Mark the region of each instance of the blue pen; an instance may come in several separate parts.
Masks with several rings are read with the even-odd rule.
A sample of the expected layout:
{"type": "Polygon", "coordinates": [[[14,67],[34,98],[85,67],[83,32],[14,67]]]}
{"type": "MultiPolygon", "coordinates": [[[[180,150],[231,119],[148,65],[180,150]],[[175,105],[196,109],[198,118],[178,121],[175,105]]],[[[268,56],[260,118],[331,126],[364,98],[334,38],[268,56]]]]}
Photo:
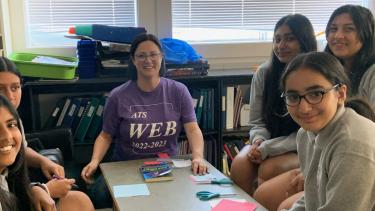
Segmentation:
{"type": "MultiPolygon", "coordinates": [[[[63,179],[65,179],[57,175],[53,175],[53,178],[58,180],[63,179]]],[[[77,185],[73,183],[72,186],[73,188],[78,189],[79,188],[78,185],[77,185]]]]}

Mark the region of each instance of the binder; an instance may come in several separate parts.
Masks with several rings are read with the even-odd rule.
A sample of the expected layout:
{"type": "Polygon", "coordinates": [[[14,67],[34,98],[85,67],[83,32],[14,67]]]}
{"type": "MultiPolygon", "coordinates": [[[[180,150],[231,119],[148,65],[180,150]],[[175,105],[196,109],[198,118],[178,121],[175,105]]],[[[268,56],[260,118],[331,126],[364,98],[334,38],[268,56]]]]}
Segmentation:
{"type": "Polygon", "coordinates": [[[93,117],[95,113],[99,103],[99,99],[94,97],[92,97],[86,107],[83,113],[80,121],[76,131],[74,135],[75,140],[78,142],[83,142],[86,134],[91,122],[93,117]]]}
{"type": "Polygon", "coordinates": [[[57,127],[62,126],[62,123],[67,111],[69,107],[71,102],[71,98],[67,97],[65,101],[64,105],[61,112],[56,124],[57,127]]]}
{"type": "Polygon", "coordinates": [[[56,104],[56,105],[53,111],[48,118],[43,127],[44,129],[48,129],[54,127],[55,127],[57,121],[59,116],[60,116],[62,109],[64,106],[66,99],[67,98],[61,98],[56,104]]]}
{"type": "Polygon", "coordinates": [[[71,102],[69,107],[62,122],[62,126],[69,128],[71,128],[74,118],[77,114],[81,101],[81,99],[75,97],[71,99],[71,102]]]}
{"type": "Polygon", "coordinates": [[[100,132],[102,128],[102,117],[104,109],[104,106],[107,98],[106,96],[102,96],[100,99],[99,103],[94,116],[88,130],[86,135],[86,139],[90,141],[94,141],[100,132]]]}
{"type": "Polygon", "coordinates": [[[202,121],[203,105],[204,99],[203,90],[201,90],[203,89],[195,91],[199,94],[199,97],[198,104],[196,110],[197,122],[200,126],[201,128],[202,126],[202,121]]]}
{"type": "Polygon", "coordinates": [[[71,127],[72,134],[76,134],[75,133],[80,121],[86,107],[89,102],[89,98],[80,98],[80,100],[81,102],[76,115],[73,120],[71,127]]]}

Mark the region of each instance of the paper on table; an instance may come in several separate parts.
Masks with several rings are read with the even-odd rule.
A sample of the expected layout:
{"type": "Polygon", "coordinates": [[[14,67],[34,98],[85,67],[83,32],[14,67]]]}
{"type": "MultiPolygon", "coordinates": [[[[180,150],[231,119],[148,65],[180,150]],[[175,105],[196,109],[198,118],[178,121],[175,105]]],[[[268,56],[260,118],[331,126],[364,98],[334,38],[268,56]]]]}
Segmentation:
{"type": "Polygon", "coordinates": [[[182,159],[174,159],[172,160],[174,167],[178,168],[182,168],[191,166],[191,160],[189,159],[184,160],[182,159]]]}
{"type": "Polygon", "coordinates": [[[113,186],[114,197],[117,198],[124,197],[141,196],[150,195],[150,193],[146,185],[147,184],[134,184],[132,185],[121,185],[113,186]]]}
{"type": "Polygon", "coordinates": [[[215,176],[210,173],[203,175],[190,175],[191,179],[195,182],[209,182],[213,180],[214,178],[215,180],[215,176]]]}
{"type": "MultiPolygon", "coordinates": [[[[222,200],[224,200],[223,198],[219,199],[221,198],[217,199],[213,199],[209,201],[209,203],[211,207],[212,208],[216,207],[222,200]]],[[[225,200],[229,200],[239,202],[246,202],[246,200],[245,199],[231,198],[225,198],[225,200]]]]}
{"type": "Polygon", "coordinates": [[[257,206],[255,203],[245,202],[240,202],[224,199],[223,199],[215,207],[210,210],[215,211],[226,211],[230,210],[243,211],[253,211],[255,210],[257,206]]]}

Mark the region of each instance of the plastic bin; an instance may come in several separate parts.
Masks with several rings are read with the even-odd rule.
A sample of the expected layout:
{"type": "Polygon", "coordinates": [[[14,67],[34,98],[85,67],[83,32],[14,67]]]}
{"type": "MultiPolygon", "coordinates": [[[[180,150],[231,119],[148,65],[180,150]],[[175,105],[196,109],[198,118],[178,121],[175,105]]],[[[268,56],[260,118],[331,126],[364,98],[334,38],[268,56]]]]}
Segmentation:
{"type": "Polygon", "coordinates": [[[76,67],[77,67],[77,59],[73,57],[69,57],[57,56],[38,54],[26,53],[12,53],[8,58],[13,61],[16,65],[19,71],[21,72],[22,76],[35,77],[43,78],[58,79],[74,79],[76,67]],[[64,60],[70,62],[75,62],[75,65],[66,65],[48,64],[32,62],[33,59],[38,56],[46,56],[64,60]]]}

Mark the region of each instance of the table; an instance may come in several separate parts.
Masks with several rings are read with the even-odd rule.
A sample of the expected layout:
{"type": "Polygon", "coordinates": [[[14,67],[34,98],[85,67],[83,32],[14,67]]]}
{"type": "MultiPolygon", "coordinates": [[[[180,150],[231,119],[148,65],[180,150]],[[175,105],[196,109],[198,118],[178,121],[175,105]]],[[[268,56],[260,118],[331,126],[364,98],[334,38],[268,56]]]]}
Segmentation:
{"type": "MultiPolygon", "coordinates": [[[[267,210],[236,185],[230,186],[223,186],[208,184],[196,184],[191,180],[190,175],[192,174],[191,167],[173,169],[173,174],[174,180],[170,181],[151,183],[145,183],[150,191],[150,196],[142,196],[118,198],[114,198],[113,186],[120,185],[127,185],[144,183],[143,179],[140,173],[139,168],[145,160],[151,160],[149,159],[145,159],[143,160],[138,160],[104,163],[100,164],[100,167],[112,197],[114,200],[114,210],[121,211],[131,211],[135,210],[140,211],[147,210],[176,211],[200,211],[211,210],[209,202],[205,201],[201,201],[195,196],[196,192],[204,190],[210,191],[233,192],[238,194],[232,198],[239,198],[246,199],[246,201],[258,204],[257,211],[267,210]]],[[[211,164],[207,163],[209,172],[219,179],[226,177],[211,164]]]]}

